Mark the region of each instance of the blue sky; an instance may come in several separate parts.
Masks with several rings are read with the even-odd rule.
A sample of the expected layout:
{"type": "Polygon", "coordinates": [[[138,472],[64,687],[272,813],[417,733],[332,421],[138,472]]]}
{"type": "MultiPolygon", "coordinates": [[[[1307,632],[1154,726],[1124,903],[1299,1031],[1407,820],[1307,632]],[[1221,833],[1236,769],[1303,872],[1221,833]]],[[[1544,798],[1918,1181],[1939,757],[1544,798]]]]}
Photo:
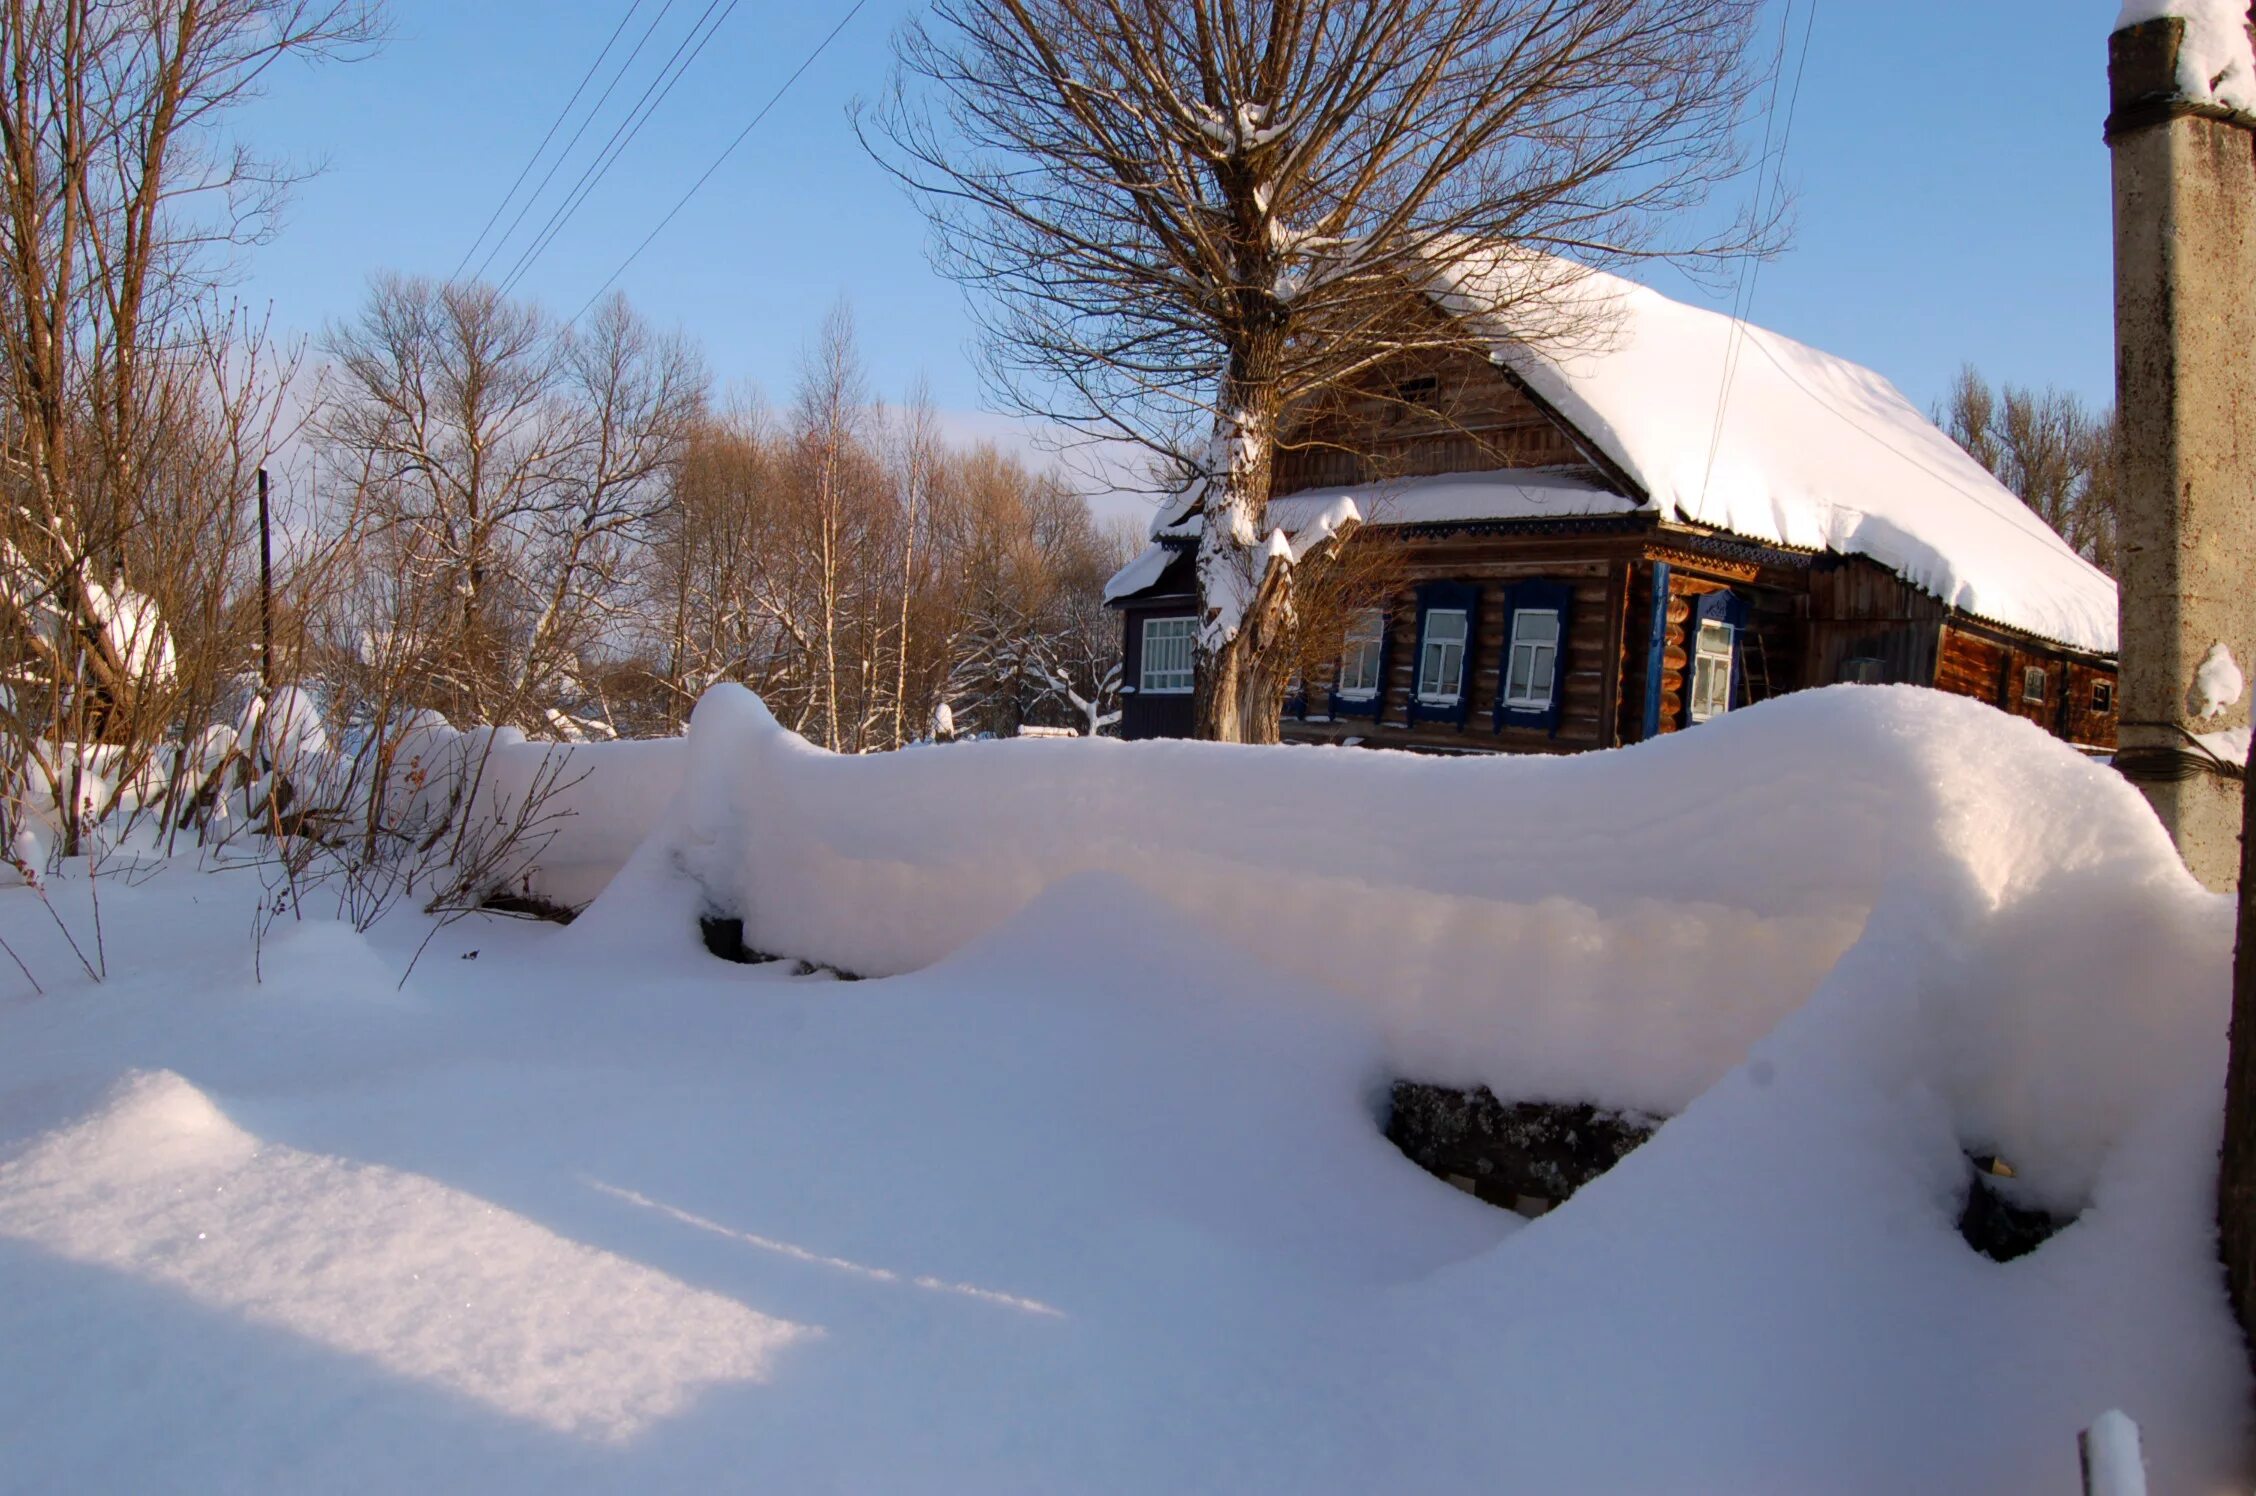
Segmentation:
{"type": "MultiPolygon", "coordinates": [[[[1883,371],[1924,406],[1968,359],[1996,378],[2064,386],[2099,404],[2113,398],[2108,163],[2101,137],[2110,0],[1821,0],[1787,170],[1800,199],[1793,244],[1759,273],[1753,320],[1883,371]]],[[[327,166],[297,190],[278,239],[248,254],[241,293],[286,328],[309,332],[354,310],[373,271],[451,272],[626,8],[626,1],[393,0],[394,39],[371,61],[291,71],[239,119],[240,133],[262,149],[327,166]]],[[[843,295],[853,306],[876,390],[891,397],[922,374],[942,407],[967,412],[981,404],[961,292],[927,267],[922,219],[854,141],[846,106],[884,85],[890,32],[913,7],[904,0],[873,0],[619,284],[645,313],[695,334],[720,380],[786,396],[797,356],[826,307],[843,295]]],[[[740,1],[658,114],[526,276],[522,288],[564,315],[577,309],[845,11],[845,0],[802,6],[740,1]]],[[[639,81],[704,6],[678,0],[631,77],[639,81]]],[[[1675,296],[1698,294],[1665,270],[1654,281],[1675,296]]],[[[663,1],[644,0],[630,38],[663,1]]],[[[1796,35],[1811,0],[1795,0],[1796,35]]]]}

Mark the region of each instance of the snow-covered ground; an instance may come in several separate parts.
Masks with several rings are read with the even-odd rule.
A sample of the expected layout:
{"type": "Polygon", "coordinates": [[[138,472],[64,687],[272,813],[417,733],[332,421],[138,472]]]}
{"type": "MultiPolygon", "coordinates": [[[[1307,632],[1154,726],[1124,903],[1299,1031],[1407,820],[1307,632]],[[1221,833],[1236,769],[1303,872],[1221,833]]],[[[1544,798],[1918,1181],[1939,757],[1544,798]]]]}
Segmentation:
{"type": "MultiPolygon", "coordinates": [[[[252,966],[256,874],[175,869],[100,890],[111,980],[88,984],[30,891],[0,892],[0,933],[47,989],[0,980],[0,1477],[15,1490],[371,1489],[2073,1491],[2077,1430],[2117,1406],[2139,1421],[2157,1490],[2247,1489],[2248,1383],[2209,1228],[2231,911],[2191,883],[2129,786],[2002,713],[1908,688],[1837,688],[1763,706],[1654,745],[1576,760],[1462,762],[1308,750],[1024,741],[840,760],[799,745],[746,697],[716,695],[663,765],[684,790],[588,915],[570,928],[474,919],[441,931],[401,983],[426,925],[401,913],[364,935],[316,919],[279,925],[252,966]],[[1397,1074],[1674,1114],[1653,1141],[1548,1217],[1524,1224],[1420,1173],[1379,1135],[1378,1109],[1397,1074]],[[1993,1264],[1955,1234],[1969,1149],[2002,1151],[2033,1193],[2080,1219],[2029,1257],[1993,1264]],[[693,927],[704,907],[744,915],[751,943],[863,971],[865,982],[715,961],[693,927]]],[[[603,749],[588,750],[589,847],[618,840],[601,820],[603,749]]],[[[92,928],[83,882],[54,895],[82,939],[92,928]]]]}

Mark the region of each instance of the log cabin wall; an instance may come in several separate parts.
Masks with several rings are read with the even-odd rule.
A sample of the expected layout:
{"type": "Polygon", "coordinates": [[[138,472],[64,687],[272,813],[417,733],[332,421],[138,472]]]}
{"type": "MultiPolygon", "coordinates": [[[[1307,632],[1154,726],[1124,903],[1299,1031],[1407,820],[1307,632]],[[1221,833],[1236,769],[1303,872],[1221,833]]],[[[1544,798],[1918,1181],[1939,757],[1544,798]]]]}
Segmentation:
{"type": "Polygon", "coordinates": [[[2115,747],[2117,722],[2113,701],[2115,671],[2112,663],[2071,654],[2056,647],[1958,616],[1942,629],[1936,688],[1979,699],[2083,748],[2111,751],[2115,747]]]}
{"type": "Polygon", "coordinates": [[[1625,686],[1618,707],[1621,741],[1637,741],[1645,736],[1653,609],[1653,581],[1661,564],[1668,565],[1668,605],[1659,664],[1661,674],[1655,735],[1675,732],[1689,725],[1690,620],[1700,597],[1728,590],[1747,612],[1734,644],[1732,703],[1734,710],[1799,688],[1804,678],[1808,572],[1799,565],[1751,562],[1732,563],[1664,542],[1647,548],[1638,561],[1628,589],[1630,639],[1623,656],[1625,686]]]}
{"type": "Polygon", "coordinates": [[[1306,692],[1304,713],[1285,722],[1285,735],[1293,741],[1337,742],[1353,738],[1378,746],[1435,751],[1569,752],[1611,746],[1618,741],[1616,704],[1623,686],[1621,659],[1629,559],[1639,543],[1635,536],[1511,537],[1461,533],[1440,537],[1402,536],[1404,585],[1388,605],[1385,678],[1375,714],[1336,711],[1331,689],[1336,668],[1319,671],[1306,692]],[[1496,724],[1496,711],[1508,631],[1507,592],[1514,583],[1548,581],[1570,589],[1557,732],[1496,724]],[[1419,623],[1417,588],[1434,581],[1476,588],[1465,670],[1464,724],[1414,719],[1419,623]]]}

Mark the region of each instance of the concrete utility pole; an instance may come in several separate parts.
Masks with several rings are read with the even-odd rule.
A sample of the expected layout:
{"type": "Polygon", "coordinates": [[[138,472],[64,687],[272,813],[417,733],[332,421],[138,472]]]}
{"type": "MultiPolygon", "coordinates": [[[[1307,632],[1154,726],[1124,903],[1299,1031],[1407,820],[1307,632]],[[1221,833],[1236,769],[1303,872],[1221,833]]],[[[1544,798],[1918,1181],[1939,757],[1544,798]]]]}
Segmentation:
{"type": "MultiPolygon", "coordinates": [[[[2110,40],[2111,111],[2105,128],[2113,163],[2120,513],[2120,767],[2146,792],[2190,869],[2211,889],[2232,890],[2241,876],[2242,785],[2190,736],[2248,724],[2250,706],[2244,698],[2205,716],[2197,679],[2214,646],[2223,644],[2242,670],[2256,668],[2256,269],[2256,118],[2217,100],[2203,73],[2213,36],[2188,37],[2189,21],[2169,15],[2119,30],[2110,40]]],[[[2213,666],[2203,684],[2232,675],[2213,666]]]]}
{"type": "Polygon", "coordinates": [[[2120,467],[2122,764],[2141,782],[2190,867],[2210,887],[2239,887],[2223,1143],[2217,1198],[2220,1249],[2230,1297],[2256,1367],[2256,798],[2193,749],[2190,732],[2248,722],[2245,700],[2210,713],[2223,697],[2244,695],[2236,672],[2202,669],[2222,644],[2240,661],[2256,661],[2248,642],[2256,613],[2256,328],[2256,116],[2256,65],[2246,13],[2233,3],[2183,1],[2196,20],[2167,15],[2118,30],[2110,41],[2111,111],[2107,127],[2114,169],[2120,467]]]}

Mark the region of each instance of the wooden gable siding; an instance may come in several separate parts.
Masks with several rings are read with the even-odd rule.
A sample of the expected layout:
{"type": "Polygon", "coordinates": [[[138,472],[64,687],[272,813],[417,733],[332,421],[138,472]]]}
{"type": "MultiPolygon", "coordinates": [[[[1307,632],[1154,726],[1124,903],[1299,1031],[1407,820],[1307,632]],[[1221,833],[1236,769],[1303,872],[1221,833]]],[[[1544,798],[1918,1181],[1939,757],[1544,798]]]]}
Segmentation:
{"type": "Polygon", "coordinates": [[[1273,490],[1281,495],[1321,486],[1343,486],[1391,479],[1523,467],[1575,468],[1587,465],[1573,440],[1493,362],[1473,352],[1434,350],[1394,359],[1346,392],[1334,394],[1287,424],[1277,459],[1273,490]]]}
{"type": "Polygon", "coordinates": [[[1940,601],[1865,557],[1824,560],[1813,569],[1810,580],[1809,662],[1802,683],[1813,687],[1837,683],[1848,660],[1862,658],[1882,661],[1883,682],[1926,685],[1936,683],[1938,653],[1947,607],[1940,601]]]}

